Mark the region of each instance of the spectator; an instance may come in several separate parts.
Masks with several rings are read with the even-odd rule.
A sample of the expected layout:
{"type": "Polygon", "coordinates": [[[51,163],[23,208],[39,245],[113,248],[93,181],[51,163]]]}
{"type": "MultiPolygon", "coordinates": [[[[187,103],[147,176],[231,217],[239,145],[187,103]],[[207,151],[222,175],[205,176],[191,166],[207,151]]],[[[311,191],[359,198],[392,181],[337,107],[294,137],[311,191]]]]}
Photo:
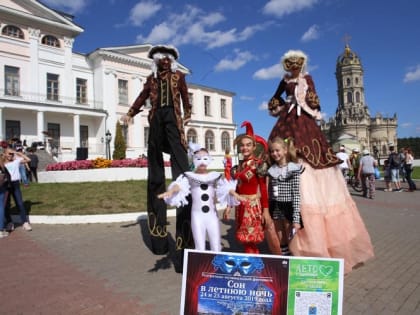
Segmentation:
{"type": "Polygon", "coordinates": [[[33,182],[33,181],[38,182],[37,170],[39,162],[39,159],[35,152],[36,149],[33,147],[29,149],[28,150],[29,154],[28,157],[30,158],[29,167],[30,168],[29,177],[30,181],[33,182]]]}
{"type": "Polygon", "coordinates": [[[351,163],[350,165],[349,155],[346,153],[345,146],[340,146],[340,151],[335,155],[342,161],[339,165],[339,167],[345,179],[346,177],[347,179],[349,169],[351,169],[351,163]]]}
{"type": "Polygon", "coordinates": [[[405,155],[404,166],[405,170],[405,174],[407,182],[409,186],[409,192],[414,192],[416,189],[416,185],[414,181],[412,180],[411,175],[414,167],[413,164],[414,159],[413,154],[411,149],[407,147],[404,151],[405,155]]]}
{"type": "Polygon", "coordinates": [[[19,168],[20,164],[30,162],[30,160],[27,156],[20,152],[15,151],[11,148],[7,148],[5,151],[5,166],[9,173],[11,178],[10,185],[10,190],[9,195],[6,202],[6,206],[5,213],[7,224],[6,228],[9,232],[14,230],[14,224],[11,217],[10,210],[10,195],[12,195],[14,199],[16,205],[20,211],[20,216],[22,224],[23,229],[27,231],[31,231],[33,229],[29,223],[27,212],[24,206],[20,185],[21,178],[19,168]]]}
{"type": "Polygon", "coordinates": [[[391,181],[391,174],[389,162],[387,159],[385,159],[383,168],[385,184],[386,188],[383,190],[387,192],[392,192],[391,181]]]}
{"type": "Polygon", "coordinates": [[[399,174],[400,174],[400,168],[402,163],[400,154],[399,153],[395,151],[395,147],[391,144],[389,147],[390,153],[388,157],[389,164],[390,166],[391,176],[391,180],[395,187],[395,191],[397,192],[401,192],[402,191],[399,174]]]}
{"type": "MultiPolygon", "coordinates": [[[[19,166],[19,170],[21,177],[21,181],[24,185],[26,188],[29,184],[29,180],[28,175],[29,168],[28,163],[24,162],[26,163],[21,163],[19,166]]],[[[18,152],[23,153],[23,151],[24,147],[22,145],[20,140],[16,142],[15,150],[18,152]]]]}
{"type": "Polygon", "coordinates": [[[352,150],[352,154],[350,156],[350,163],[354,174],[356,178],[357,176],[360,163],[360,152],[359,148],[355,148],[352,150]]]}
{"type": "Polygon", "coordinates": [[[363,150],[363,155],[360,161],[360,165],[358,173],[358,179],[361,180],[363,193],[363,196],[367,198],[374,199],[375,195],[375,180],[374,169],[377,165],[376,161],[371,155],[368,149],[363,150]]]}
{"type": "Polygon", "coordinates": [[[402,178],[402,181],[405,182],[406,180],[405,162],[405,149],[403,148],[401,148],[399,154],[399,160],[401,161],[400,166],[400,178],[402,178]]]}

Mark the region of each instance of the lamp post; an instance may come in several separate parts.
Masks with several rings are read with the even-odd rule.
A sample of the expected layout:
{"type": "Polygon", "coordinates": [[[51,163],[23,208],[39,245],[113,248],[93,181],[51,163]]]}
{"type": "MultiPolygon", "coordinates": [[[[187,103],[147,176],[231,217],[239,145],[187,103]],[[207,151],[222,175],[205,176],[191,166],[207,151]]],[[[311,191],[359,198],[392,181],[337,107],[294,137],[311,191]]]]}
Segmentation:
{"type": "Polygon", "coordinates": [[[112,139],[112,136],[109,130],[108,129],[105,135],[106,145],[106,159],[110,160],[111,158],[110,147],[110,143],[112,139]]]}

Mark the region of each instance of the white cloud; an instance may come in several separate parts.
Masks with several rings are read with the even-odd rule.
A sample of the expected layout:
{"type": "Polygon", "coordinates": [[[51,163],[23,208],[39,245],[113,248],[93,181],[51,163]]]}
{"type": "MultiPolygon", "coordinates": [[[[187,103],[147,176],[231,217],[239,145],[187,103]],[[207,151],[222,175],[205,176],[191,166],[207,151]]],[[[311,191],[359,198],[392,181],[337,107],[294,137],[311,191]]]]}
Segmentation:
{"type": "Polygon", "coordinates": [[[43,3],[47,5],[49,7],[60,10],[67,13],[73,14],[81,11],[88,5],[89,1],[90,0],[70,0],[72,1],[66,0],[44,0],[43,3]]]}
{"type": "Polygon", "coordinates": [[[318,0],[271,0],[263,7],[263,12],[266,14],[273,15],[280,18],[281,17],[287,15],[312,7],[318,0]]]}
{"type": "Polygon", "coordinates": [[[409,122],[405,123],[399,124],[399,127],[405,128],[409,128],[413,126],[413,124],[409,122]]]}
{"type": "Polygon", "coordinates": [[[171,43],[171,40],[173,40],[173,36],[175,36],[175,30],[171,28],[171,26],[165,23],[163,23],[154,27],[150,33],[147,37],[143,37],[139,34],[136,39],[138,43],[148,43],[152,44],[163,43],[171,43]]]}
{"type": "Polygon", "coordinates": [[[217,73],[218,72],[233,70],[237,70],[242,67],[247,63],[252,60],[256,59],[256,57],[249,52],[247,51],[243,51],[243,52],[237,49],[235,51],[234,49],[235,56],[231,59],[226,58],[221,60],[215,67],[214,69],[217,73]]]}
{"type": "Polygon", "coordinates": [[[178,14],[174,13],[167,17],[163,23],[156,25],[148,35],[141,35],[137,36],[137,42],[157,43],[161,42],[164,37],[170,38],[171,43],[175,45],[192,44],[204,44],[209,49],[220,47],[230,44],[247,40],[257,32],[265,29],[271,23],[259,24],[246,27],[242,30],[238,30],[234,28],[227,30],[212,30],[211,28],[222,22],[226,19],[221,13],[215,12],[206,12],[194,6],[189,5],[184,8],[182,13],[178,14]],[[171,30],[171,36],[166,36],[159,32],[166,29],[171,30]]]}
{"type": "Polygon", "coordinates": [[[136,4],[131,10],[129,19],[132,24],[136,26],[140,26],[147,20],[153,16],[161,9],[162,5],[155,2],[156,1],[151,1],[145,0],[147,1],[142,1],[136,4]]]}
{"type": "Polygon", "coordinates": [[[240,96],[240,99],[244,101],[252,101],[256,98],[255,97],[243,95],[244,96],[240,96]]]}
{"type": "Polygon", "coordinates": [[[258,106],[258,110],[268,110],[268,102],[263,102],[258,106]]]}
{"type": "Polygon", "coordinates": [[[420,65],[417,65],[416,68],[414,68],[410,71],[405,74],[404,81],[405,83],[409,82],[416,81],[420,80],[420,65]]]}
{"type": "Polygon", "coordinates": [[[302,43],[303,42],[307,42],[318,39],[320,37],[319,28],[317,24],[313,25],[305,32],[301,38],[302,43]]]}
{"type": "Polygon", "coordinates": [[[276,78],[280,79],[284,74],[284,70],[282,65],[279,63],[267,68],[263,68],[257,71],[253,74],[253,78],[259,80],[266,80],[276,78]]]}

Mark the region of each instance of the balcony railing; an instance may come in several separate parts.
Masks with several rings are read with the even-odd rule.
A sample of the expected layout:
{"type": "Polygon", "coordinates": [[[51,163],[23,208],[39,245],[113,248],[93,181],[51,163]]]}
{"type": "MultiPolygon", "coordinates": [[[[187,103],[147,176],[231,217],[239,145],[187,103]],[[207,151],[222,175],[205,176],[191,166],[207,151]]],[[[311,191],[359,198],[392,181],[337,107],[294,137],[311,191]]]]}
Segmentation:
{"type": "Polygon", "coordinates": [[[16,102],[29,103],[38,103],[54,105],[61,106],[67,106],[85,108],[99,109],[103,109],[103,102],[94,101],[87,99],[86,103],[84,104],[79,103],[77,97],[58,96],[57,100],[48,99],[48,95],[46,94],[27,92],[20,90],[18,95],[10,95],[13,94],[18,94],[16,93],[6,92],[6,89],[0,89],[0,99],[7,100],[11,100],[16,102]]]}

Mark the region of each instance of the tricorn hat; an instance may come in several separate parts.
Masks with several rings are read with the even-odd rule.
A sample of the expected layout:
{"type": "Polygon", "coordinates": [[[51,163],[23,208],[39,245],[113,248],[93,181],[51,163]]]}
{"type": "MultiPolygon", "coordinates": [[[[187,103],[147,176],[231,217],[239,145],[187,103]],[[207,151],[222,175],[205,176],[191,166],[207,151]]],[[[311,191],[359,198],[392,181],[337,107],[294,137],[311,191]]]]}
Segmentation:
{"type": "Polygon", "coordinates": [[[148,53],[148,58],[154,59],[153,58],[154,54],[158,53],[162,53],[169,54],[173,56],[175,60],[179,58],[179,53],[177,49],[174,46],[170,45],[156,45],[151,48],[148,53]]]}

